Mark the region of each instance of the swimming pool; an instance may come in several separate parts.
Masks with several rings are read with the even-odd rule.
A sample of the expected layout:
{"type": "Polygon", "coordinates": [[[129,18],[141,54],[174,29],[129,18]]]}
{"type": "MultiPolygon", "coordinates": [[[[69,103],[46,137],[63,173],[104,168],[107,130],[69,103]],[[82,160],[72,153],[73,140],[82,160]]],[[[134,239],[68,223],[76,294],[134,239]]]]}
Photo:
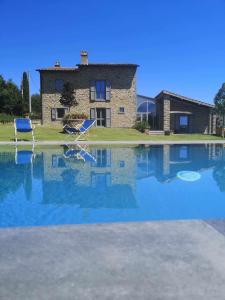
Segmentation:
{"type": "Polygon", "coordinates": [[[120,147],[96,146],[69,150],[65,147],[46,147],[42,149],[37,147],[33,150],[18,148],[0,148],[0,227],[31,226],[40,226],[64,224],[73,224],[134,221],[191,219],[218,219],[225,218],[225,149],[223,145],[211,144],[209,145],[148,145],[120,147]]]}

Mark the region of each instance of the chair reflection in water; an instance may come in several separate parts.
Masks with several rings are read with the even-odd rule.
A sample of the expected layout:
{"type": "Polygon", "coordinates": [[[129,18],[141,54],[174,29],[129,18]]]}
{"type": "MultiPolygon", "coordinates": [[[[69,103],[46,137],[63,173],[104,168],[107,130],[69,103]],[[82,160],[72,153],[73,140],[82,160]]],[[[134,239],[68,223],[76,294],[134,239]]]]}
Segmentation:
{"type": "Polygon", "coordinates": [[[67,145],[68,149],[64,154],[64,157],[67,158],[74,158],[78,160],[83,160],[85,162],[92,162],[92,163],[96,162],[96,158],[87,150],[87,145],[82,145],[76,144],[76,145],[78,148],[79,149],[69,148],[67,145]]]}
{"type": "Polygon", "coordinates": [[[15,158],[15,163],[18,165],[32,164],[33,163],[33,159],[35,158],[34,150],[34,146],[32,146],[32,150],[18,150],[17,146],[16,145],[15,158]]]}

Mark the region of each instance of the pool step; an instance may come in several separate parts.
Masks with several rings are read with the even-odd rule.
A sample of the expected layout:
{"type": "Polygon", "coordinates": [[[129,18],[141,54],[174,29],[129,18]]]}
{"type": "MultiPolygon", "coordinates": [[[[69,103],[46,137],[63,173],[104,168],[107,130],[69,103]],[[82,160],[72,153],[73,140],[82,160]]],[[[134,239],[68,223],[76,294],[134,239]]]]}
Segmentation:
{"type": "Polygon", "coordinates": [[[146,132],[147,134],[152,135],[164,135],[164,131],[160,130],[148,130],[148,132],[146,132]]]}

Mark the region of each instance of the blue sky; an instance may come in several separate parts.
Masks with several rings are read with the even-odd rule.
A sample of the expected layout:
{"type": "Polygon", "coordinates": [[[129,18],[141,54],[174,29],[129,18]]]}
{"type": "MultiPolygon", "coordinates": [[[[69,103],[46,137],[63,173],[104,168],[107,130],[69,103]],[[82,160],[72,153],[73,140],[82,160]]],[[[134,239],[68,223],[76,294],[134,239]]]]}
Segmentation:
{"type": "Polygon", "coordinates": [[[80,61],[80,50],[84,49],[89,52],[89,60],[96,62],[129,62],[139,64],[137,80],[137,93],[153,96],[163,89],[169,90],[186,96],[211,102],[218,89],[225,80],[225,0],[117,0],[112,1],[106,0],[63,0],[40,0],[36,1],[28,0],[12,1],[0,0],[0,8],[1,14],[0,23],[1,27],[0,38],[0,74],[20,84],[23,70],[30,70],[32,79],[31,84],[32,92],[37,92],[39,88],[39,76],[35,69],[41,67],[52,66],[58,58],[63,66],[73,66],[80,61]]]}

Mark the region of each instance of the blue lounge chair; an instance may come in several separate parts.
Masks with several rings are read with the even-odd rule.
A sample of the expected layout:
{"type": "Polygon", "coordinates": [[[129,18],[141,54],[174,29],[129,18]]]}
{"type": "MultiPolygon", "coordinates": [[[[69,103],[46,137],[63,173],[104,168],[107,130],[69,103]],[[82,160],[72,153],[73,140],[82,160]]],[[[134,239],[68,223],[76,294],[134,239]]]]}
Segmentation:
{"type": "Polygon", "coordinates": [[[65,131],[70,135],[78,134],[77,139],[76,137],[75,141],[78,141],[82,135],[83,135],[88,132],[91,127],[96,123],[96,120],[91,120],[87,119],[78,127],[79,126],[73,127],[68,126],[70,125],[65,125],[64,128],[65,131]]]}
{"type": "Polygon", "coordinates": [[[33,132],[34,128],[32,126],[31,120],[27,118],[19,118],[14,120],[15,136],[16,144],[17,142],[17,134],[18,132],[25,133],[31,132],[32,134],[32,139],[34,143],[34,136],[33,132]]]}

